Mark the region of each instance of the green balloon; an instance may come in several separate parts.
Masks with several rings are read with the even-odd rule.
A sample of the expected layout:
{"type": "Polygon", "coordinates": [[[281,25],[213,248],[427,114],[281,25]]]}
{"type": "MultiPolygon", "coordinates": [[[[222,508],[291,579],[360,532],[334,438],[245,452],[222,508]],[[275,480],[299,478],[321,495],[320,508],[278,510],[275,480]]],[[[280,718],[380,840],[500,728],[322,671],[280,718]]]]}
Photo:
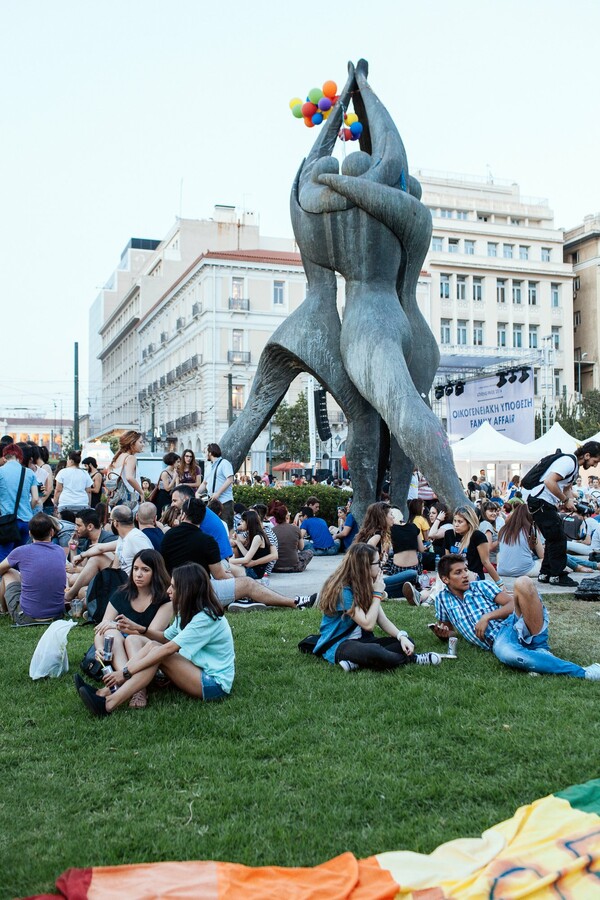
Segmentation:
{"type": "Polygon", "coordinates": [[[318,88],[314,88],[309,91],[308,95],[310,102],[316,105],[320,99],[324,96],[322,90],[318,88]]]}
{"type": "Polygon", "coordinates": [[[302,109],[302,104],[300,103],[295,105],[292,109],[293,116],[297,118],[301,119],[303,118],[302,109]]]}

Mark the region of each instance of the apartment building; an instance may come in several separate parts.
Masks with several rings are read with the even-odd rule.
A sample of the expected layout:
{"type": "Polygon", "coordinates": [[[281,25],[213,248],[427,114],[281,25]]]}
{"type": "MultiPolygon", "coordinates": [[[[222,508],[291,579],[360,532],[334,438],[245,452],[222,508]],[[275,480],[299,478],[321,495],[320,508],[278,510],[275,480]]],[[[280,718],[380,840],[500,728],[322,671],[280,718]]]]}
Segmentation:
{"type": "MultiPolygon", "coordinates": [[[[442,359],[438,382],[453,376],[469,376],[510,365],[529,364],[534,367],[534,391],[539,403],[543,397],[552,405],[560,395],[573,395],[572,267],[563,260],[563,231],[555,228],[548,201],[521,196],[518,184],[458,176],[442,176],[416,170],[415,174],[423,186],[423,201],[432,212],[433,226],[431,246],[424,265],[430,276],[430,324],[439,342],[442,359]]],[[[433,405],[444,418],[444,400],[433,405]]]]}
{"type": "Polygon", "coordinates": [[[574,375],[576,390],[580,395],[591,389],[600,390],[600,377],[598,365],[600,342],[600,321],[598,312],[600,297],[600,214],[585,216],[583,223],[565,232],[564,253],[565,262],[572,266],[574,275],[573,288],[574,375]]]}

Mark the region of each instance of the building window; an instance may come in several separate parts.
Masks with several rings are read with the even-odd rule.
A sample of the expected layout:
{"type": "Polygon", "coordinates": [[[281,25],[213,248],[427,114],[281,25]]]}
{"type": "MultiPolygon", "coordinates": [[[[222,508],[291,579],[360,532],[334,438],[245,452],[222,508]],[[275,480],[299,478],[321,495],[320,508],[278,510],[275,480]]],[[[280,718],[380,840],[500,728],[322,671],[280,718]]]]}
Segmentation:
{"type": "Polygon", "coordinates": [[[452,210],[446,209],[441,209],[440,212],[440,216],[443,218],[452,218],[452,210]]]}
{"type": "Polygon", "coordinates": [[[466,300],[466,276],[458,275],[456,281],[456,300],[466,300]]]}
{"type": "Polygon", "coordinates": [[[551,260],[551,248],[543,247],[541,249],[541,260],[544,262],[550,262],[551,260]]]}
{"type": "Polygon", "coordinates": [[[432,236],[432,252],[443,252],[443,238],[438,236],[432,236]]]}
{"type": "Polygon", "coordinates": [[[573,315],[573,321],[574,327],[581,325],[581,312],[579,311],[575,311],[573,315]]]}
{"type": "Polygon", "coordinates": [[[559,283],[551,283],[551,308],[560,308],[560,289],[561,287],[559,283]]]}
{"type": "Polygon", "coordinates": [[[522,282],[520,281],[513,280],[512,285],[512,300],[513,304],[521,305],[522,300],[522,292],[521,294],[522,286],[522,282]]]}
{"type": "Polygon", "coordinates": [[[240,300],[244,298],[244,278],[240,277],[232,277],[232,298],[236,300],[240,300]]]}
{"type": "Polygon", "coordinates": [[[552,347],[556,350],[560,350],[560,336],[561,330],[559,326],[552,326],[551,333],[551,343],[552,347]]]}
{"type": "Polygon", "coordinates": [[[519,325],[513,325],[513,348],[518,349],[522,348],[522,325],[518,324],[519,325]]]}
{"type": "Polygon", "coordinates": [[[513,225],[519,226],[522,224],[522,220],[518,218],[512,217],[510,217],[510,224],[513,225]]]}
{"type": "Polygon", "coordinates": [[[459,239],[450,238],[448,242],[448,252],[451,253],[455,253],[455,254],[459,252],[459,239]]]}
{"type": "Polygon", "coordinates": [[[534,396],[538,396],[539,392],[538,388],[539,380],[539,369],[534,368],[533,375],[533,390],[534,396]]]}
{"type": "Polygon", "coordinates": [[[473,321],[473,345],[478,346],[483,346],[483,335],[484,323],[481,321],[473,321]]]}
{"type": "Polygon", "coordinates": [[[242,329],[233,329],[232,334],[232,351],[237,352],[243,351],[243,339],[244,333],[242,329]]]}
{"type": "Polygon", "coordinates": [[[506,323],[498,322],[497,329],[497,341],[498,347],[506,347],[506,323]]]}
{"type": "Polygon", "coordinates": [[[462,220],[466,220],[468,215],[466,211],[458,210],[456,216],[457,214],[457,219],[462,220]]]}
{"type": "Polygon", "coordinates": [[[472,291],[473,301],[483,301],[483,277],[473,277],[473,287],[472,291]]]}
{"type": "Polygon", "coordinates": [[[513,251],[514,245],[510,244],[503,244],[503,257],[508,259],[512,259],[513,257],[513,251]]]}
{"type": "Polygon", "coordinates": [[[466,255],[475,255],[475,240],[464,240],[464,251],[466,255]]]}
{"type": "Polygon", "coordinates": [[[457,345],[467,345],[467,320],[457,320],[457,345]]]}
{"type": "Polygon", "coordinates": [[[579,251],[574,251],[571,255],[571,263],[574,264],[578,264],[580,256],[579,251]]]}
{"type": "Polygon", "coordinates": [[[498,244],[493,242],[487,242],[487,253],[488,257],[497,257],[497,252],[498,244]]]}
{"type": "Polygon", "coordinates": [[[244,386],[237,384],[232,384],[232,407],[234,411],[241,411],[244,407],[244,386]]]}
{"type": "Polygon", "coordinates": [[[497,281],[497,303],[506,303],[506,279],[500,279],[500,277],[497,281]]]}
{"type": "Polygon", "coordinates": [[[529,326],[529,349],[538,349],[538,326],[529,326]]]}
{"type": "Polygon", "coordinates": [[[528,283],[528,304],[532,306],[537,305],[537,293],[538,283],[530,281],[528,283]]]}
{"type": "Polygon", "coordinates": [[[482,222],[488,222],[488,216],[484,214],[479,214],[478,212],[477,217],[477,221],[482,222]]]}
{"type": "Polygon", "coordinates": [[[284,305],[284,296],[285,282],[281,281],[274,281],[273,286],[273,305],[284,305]]]}
{"type": "Polygon", "coordinates": [[[554,369],[553,375],[554,387],[554,395],[559,398],[561,391],[561,371],[563,370],[558,369],[554,369]]]}
{"type": "Polygon", "coordinates": [[[440,344],[451,344],[451,320],[447,319],[441,319],[440,334],[440,344]]]}
{"type": "Polygon", "coordinates": [[[528,260],[529,258],[529,246],[524,245],[520,245],[519,248],[519,258],[522,260],[528,260]]]}
{"type": "Polygon", "coordinates": [[[450,274],[440,274],[440,299],[450,299],[450,274]]]}

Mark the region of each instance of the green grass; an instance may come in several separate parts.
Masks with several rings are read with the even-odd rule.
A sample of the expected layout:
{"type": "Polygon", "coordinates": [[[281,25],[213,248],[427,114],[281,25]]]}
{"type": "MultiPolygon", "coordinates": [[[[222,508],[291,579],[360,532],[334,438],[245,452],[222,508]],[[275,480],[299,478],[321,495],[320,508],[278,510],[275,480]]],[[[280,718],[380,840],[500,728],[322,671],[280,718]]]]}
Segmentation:
{"type": "MultiPolygon", "coordinates": [[[[297,640],[318,629],[319,613],[312,611],[231,616],[237,655],[237,676],[232,697],[223,703],[206,705],[169,690],[152,694],[146,711],[121,710],[106,720],[93,719],[76,696],[71,676],[33,683],[26,674],[40,629],[10,629],[6,617],[0,624],[2,819],[0,834],[0,898],[52,890],[55,879],[67,867],[175,859],[221,859],[250,864],[314,865],[347,849],[362,857],[382,851],[406,848],[428,853],[440,843],[459,836],[476,835],[534,799],[599,775],[595,751],[600,735],[597,711],[600,685],[573,679],[530,676],[504,668],[490,655],[459,643],[459,659],[436,669],[413,666],[392,674],[346,673],[297,651],[297,640]]],[[[597,605],[551,600],[551,643],[556,653],[584,664],[600,659],[597,605]]],[[[433,611],[388,603],[388,615],[415,638],[419,651],[440,647],[426,627],[433,611]]],[[[71,674],[91,642],[91,628],[76,628],[68,637],[71,674]]]]}

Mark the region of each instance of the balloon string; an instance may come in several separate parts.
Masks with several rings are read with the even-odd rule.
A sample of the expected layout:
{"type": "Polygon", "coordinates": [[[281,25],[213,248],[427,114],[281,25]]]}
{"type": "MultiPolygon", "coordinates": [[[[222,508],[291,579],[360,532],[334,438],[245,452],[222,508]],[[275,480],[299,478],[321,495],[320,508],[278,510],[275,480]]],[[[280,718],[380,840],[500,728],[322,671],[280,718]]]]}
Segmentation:
{"type": "Polygon", "coordinates": [[[343,153],[343,157],[345,161],[346,158],[346,138],[345,133],[344,122],[346,114],[346,109],[340,99],[339,103],[342,110],[342,120],[340,137],[342,141],[343,153]]]}

